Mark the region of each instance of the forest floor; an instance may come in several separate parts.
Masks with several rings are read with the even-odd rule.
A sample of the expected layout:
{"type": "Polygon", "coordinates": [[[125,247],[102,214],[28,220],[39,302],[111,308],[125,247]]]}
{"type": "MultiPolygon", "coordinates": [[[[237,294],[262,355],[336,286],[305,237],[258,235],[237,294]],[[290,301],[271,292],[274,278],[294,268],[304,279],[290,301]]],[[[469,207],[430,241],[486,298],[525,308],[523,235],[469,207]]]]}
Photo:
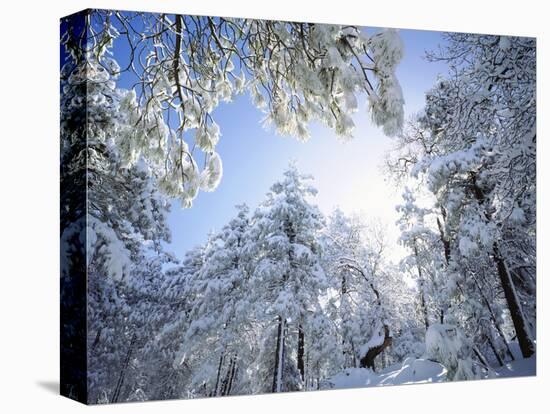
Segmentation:
{"type": "Polygon", "coordinates": [[[505,366],[496,369],[497,377],[500,378],[519,377],[528,376],[532,376],[536,375],[536,356],[525,359],[518,359],[515,361],[505,364],[505,366]]]}
{"type": "MultiPolygon", "coordinates": [[[[330,378],[325,381],[322,388],[330,389],[355,388],[377,386],[410,384],[417,383],[429,383],[446,382],[447,369],[442,364],[426,359],[407,358],[400,364],[393,365],[381,371],[377,372],[364,368],[349,368],[330,378]]],[[[501,367],[494,367],[494,374],[485,378],[508,378],[515,377],[532,376],[536,375],[536,355],[528,359],[521,358],[521,354],[517,355],[515,351],[516,359],[508,363],[501,367]]]]}

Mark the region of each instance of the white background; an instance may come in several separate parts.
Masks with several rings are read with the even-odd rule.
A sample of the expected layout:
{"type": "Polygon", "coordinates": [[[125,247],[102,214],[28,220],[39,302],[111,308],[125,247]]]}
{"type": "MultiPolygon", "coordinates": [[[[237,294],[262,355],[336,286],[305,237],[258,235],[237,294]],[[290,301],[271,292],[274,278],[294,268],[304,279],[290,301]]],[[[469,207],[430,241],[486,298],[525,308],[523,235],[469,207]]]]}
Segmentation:
{"type": "Polygon", "coordinates": [[[545,141],[548,124],[548,12],[544,10],[544,1],[485,1],[481,0],[427,1],[349,1],[343,0],[328,2],[298,0],[250,1],[221,0],[107,1],[56,0],[37,2],[18,0],[6,0],[0,7],[0,324],[0,409],[4,412],[83,412],[84,406],[57,395],[59,366],[58,211],[58,121],[59,18],[84,8],[111,8],[337,23],[390,27],[528,35],[538,37],[538,124],[539,210],[538,249],[538,377],[533,378],[462,383],[406,386],[384,388],[186,401],[159,402],[97,407],[96,412],[140,413],[145,412],[261,412],[307,413],[314,412],[455,412],[518,413],[543,412],[550,392],[547,338],[548,316],[545,311],[548,292],[544,274],[548,260],[547,242],[548,216],[548,145],[545,141]]]}

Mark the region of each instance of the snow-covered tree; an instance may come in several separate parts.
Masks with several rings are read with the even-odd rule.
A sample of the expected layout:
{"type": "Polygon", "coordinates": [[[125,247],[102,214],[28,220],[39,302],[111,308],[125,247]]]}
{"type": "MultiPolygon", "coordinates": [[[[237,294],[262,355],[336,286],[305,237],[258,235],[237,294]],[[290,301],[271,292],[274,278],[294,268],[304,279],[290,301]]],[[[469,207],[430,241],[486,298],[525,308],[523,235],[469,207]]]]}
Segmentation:
{"type": "Polygon", "coordinates": [[[449,300],[446,296],[445,281],[447,268],[446,261],[445,245],[439,232],[439,227],[434,227],[435,222],[441,224],[440,217],[434,209],[419,206],[414,193],[407,187],[403,194],[403,204],[396,206],[400,216],[398,223],[401,231],[401,243],[408,248],[411,254],[402,261],[402,270],[412,277],[417,283],[420,310],[426,331],[431,323],[443,323],[449,300]]]}
{"type": "Polygon", "coordinates": [[[319,120],[345,138],[351,136],[354,124],[350,114],[357,110],[358,95],[368,95],[368,106],[373,122],[391,135],[399,131],[403,121],[403,100],[400,86],[395,75],[395,69],[402,56],[402,44],[396,30],[383,30],[370,35],[361,27],[244,19],[90,10],[83,17],[84,33],[68,30],[63,33],[62,42],[72,55],[91,61],[91,65],[80,73],[84,76],[93,76],[100,70],[103,77],[116,77],[122,73],[137,86],[125,93],[124,106],[127,112],[119,121],[126,131],[113,140],[124,165],[134,165],[142,156],[153,167],[163,191],[170,196],[179,198],[189,207],[200,190],[213,191],[219,183],[222,173],[222,162],[215,150],[222,133],[214,119],[213,112],[220,102],[229,102],[237,93],[248,92],[255,106],[264,111],[266,124],[273,124],[278,132],[304,139],[308,138],[310,121],[319,120]],[[121,68],[110,54],[119,48],[130,54],[121,68]],[[204,168],[199,170],[199,157],[205,157],[204,168]]]}
{"type": "Polygon", "coordinates": [[[323,225],[323,218],[319,210],[308,199],[317,192],[309,183],[311,177],[299,173],[296,166],[292,165],[284,172],[284,178],[273,185],[265,200],[254,214],[250,238],[257,241],[250,249],[256,259],[253,270],[251,294],[255,305],[254,314],[265,323],[262,349],[258,363],[262,376],[260,382],[261,391],[279,392],[301,389],[305,376],[305,340],[312,316],[319,312],[321,307],[319,300],[320,296],[327,287],[326,277],[320,263],[321,246],[318,241],[318,235],[323,225]]]}
{"type": "MultiPolygon", "coordinates": [[[[323,262],[331,284],[331,291],[328,310],[331,319],[336,325],[341,344],[340,348],[342,353],[341,368],[360,367],[375,368],[376,358],[389,349],[396,337],[409,335],[414,328],[414,324],[409,321],[414,302],[411,289],[406,286],[402,274],[385,258],[386,244],[383,228],[378,224],[367,224],[356,217],[349,218],[339,210],[335,210],[330,217],[329,223],[324,235],[325,252],[323,262]]],[[[406,345],[397,341],[401,349],[414,347],[413,344],[406,345]]],[[[393,359],[388,356],[387,361],[393,359]]]]}
{"type": "MultiPolygon", "coordinates": [[[[68,56],[62,70],[61,176],[62,184],[73,189],[63,193],[67,199],[61,201],[64,214],[62,240],[78,234],[85,247],[87,282],[87,326],[89,357],[88,364],[93,373],[90,378],[91,390],[88,394],[89,401],[119,401],[124,391],[136,348],[150,339],[138,332],[145,324],[140,304],[149,304],[144,286],[155,286],[152,282],[143,279],[162,275],[157,264],[154,273],[149,266],[154,257],[170,260],[162,248],[162,242],[171,240],[165,219],[168,209],[167,200],[158,193],[158,185],[147,161],[141,158],[131,165],[122,165],[119,148],[113,143],[126,133],[125,119],[129,116],[125,103],[129,92],[115,88],[115,78],[101,65],[111,61],[106,58],[101,62],[92,55],[78,56],[79,49],[67,41],[65,45],[72,54],[68,56]],[[84,195],[80,207],[75,205],[79,200],[74,184],[80,184],[84,195]],[[78,223],[84,223],[79,233],[74,230],[78,223]],[[143,275],[148,268],[153,274],[143,275]]],[[[71,251],[62,251],[63,277],[70,279],[75,268],[71,264],[71,251]]]]}
{"type": "Polygon", "coordinates": [[[229,395],[237,382],[236,373],[244,375],[248,366],[242,364],[250,355],[255,339],[249,337],[254,320],[249,313],[250,261],[246,251],[249,222],[247,205],[240,205],[236,216],[217,233],[212,236],[205,252],[204,261],[200,269],[190,275],[187,281],[192,304],[188,317],[189,325],[182,335],[181,347],[182,357],[195,360],[196,374],[191,385],[208,395],[229,395]]]}
{"type": "Polygon", "coordinates": [[[355,263],[361,262],[365,255],[365,250],[362,240],[362,233],[365,227],[358,220],[347,217],[342,211],[337,209],[329,217],[328,226],[324,233],[325,254],[323,260],[326,271],[330,276],[330,280],[333,291],[329,303],[330,317],[337,323],[341,340],[341,347],[342,359],[340,368],[349,367],[356,367],[359,363],[357,355],[360,344],[364,339],[362,328],[366,323],[364,319],[368,317],[368,313],[363,304],[362,291],[360,287],[363,282],[356,273],[341,262],[346,260],[355,263]]]}
{"type": "MultiPolygon", "coordinates": [[[[532,297],[535,287],[534,271],[535,261],[535,154],[536,140],[535,117],[535,40],[527,38],[457,34],[448,34],[446,48],[428,57],[446,61],[451,68],[448,78],[441,78],[427,94],[425,110],[400,138],[400,150],[393,163],[394,170],[411,174],[423,182],[436,199],[434,207],[439,217],[432,229],[440,234],[449,282],[465,315],[490,318],[494,331],[506,343],[499,307],[502,302],[508,311],[513,334],[518,339],[524,358],[533,354],[534,303],[525,299],[532,297]],[[495,289],[501,290],[502,296],[494,294],[495,289]],[[479,313],[480,306],[486,309],[479,313]]],[[[480,335],[493,341],[486,330],[480,335]]]]}
{"type": "Polygon", "coordinates": [[[158,304],[158,314],[163,316],[154,335],[154,340],[144,350],[143,357],[145,361],[143,372],[148,376],[148,384],[146,388],[149,399],[160,399],[187,398],[192,397],[193,393],[189,385],[192,380],[194,368],[188,358],[184,358],[185,348],[182,348],[182,337],[189,328],[191,321],[190,315],[194,304],[193,287],[192,280],[201,270],[204,265],[206,251],[209,245],[209,241],[204,245],[197,245],[186,252],[180,264],[166,269],[164,278],[157,281],[160,300],[158,304]]]}

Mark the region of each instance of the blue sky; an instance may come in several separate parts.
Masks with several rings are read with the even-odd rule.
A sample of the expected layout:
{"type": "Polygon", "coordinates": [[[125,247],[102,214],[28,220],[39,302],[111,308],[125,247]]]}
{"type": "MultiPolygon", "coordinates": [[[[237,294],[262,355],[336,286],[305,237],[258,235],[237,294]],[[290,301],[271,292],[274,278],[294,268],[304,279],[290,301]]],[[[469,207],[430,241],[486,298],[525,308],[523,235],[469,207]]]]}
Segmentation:
{"type": "MultiPolygon", "coordinates": [[[[171,250],[179,257],[192,246],[205,242],[209,231],[220,229],[235,213],[234,205],[245,202],[253,208],[260,203],[272,184],[280,178],[289,160],[296,160],[300,170],[315,177],[315,185],[319,191],[315,201],[324,213],[329,213],[336,205],[348,213],[359,213],[367,219],[378,219],[388,227],[388,237],[397,259],[401,256],[396,241],[397,237],[395,205],[399,202],[401,190],[394,188],[381,169],[385,154],[392,146],[392,140],[371,124],[364,97],[360,101],[359,111],[353,116],[356,126],[354,139],[348,142],[339,141],[333,131],[319,124],[311,124],[311,137],[308,142],[303,143],[291,137],[284,137],[263,128],[260,122],[263,116],[252,104],[248,95],[241,95],[229,104],[220,105],[213,113],[222,133],[217,149],[223,160],[224,177],[214,193],[200,193],[190,209],[181,209],[179,202],[174,202],[168,222],[172,232],[171,250]]],[[[438,74],[445,72],[445,65],[426,62],[423,58],[425,51],[436,48],[443,40],[440,32],[401,30],[400,34],[405,46],[405,54],[397,72],[404,94],[406,118],[423,108],[424,92],[432,86],[438,74]]]]}
{"type": "MultiPolygon", "coordinates": [[[[331,129],[316,123],[310,124],[311,136],[308,142],[301,142],[291,137],[284,137],[262,127],[261,122],[263,114],[253,106],[249,95],[237,96],[233,102],[221,105],[214,110],[213,115],[221,130],[222,136],[216,149],[223,161],[224,175],[218,188],[212,193],[200,192],[190,209],[182,209],[178,200],[174,201],[168,220],[172,233],[172,243],[167,247],[179,257],[196,244],[205,242],[209,232],[220,229],[235,213],[234,205],[246,202],[252,209],[260,203],[272,184],[281,177],[284,170],[290,160],[296,161],[299,169],[315,177],[315,185],[319,191],[315,201],[324,213],[329,214],[336,206],[348,213],[359,213],[368,220],[379,219],[388,229],[388,237],[396,260],[402,255],[396,241],[398,234],[395,224],[396,219],[395,206],[400,200],[401,189],[394,188],[381,169],[385,154],[392,148],[392,140],[371,124],[364,96],[359,101],[359,110],[354,116],[356,127],[353,140],[346,142],[339,140],[331,129]]],[[[434,49],[444,41],[440,32],[409,30],[401,30],[400,34],[404,43],[405,55],[397,70],[405,100],[405,118],[409,117],[423,107],[424,92],[432,86],[438,74],[446,71],[445,65],[427,62],[423,58],[425,51],[434,49]]],[[[115,46],[114,58],[123,66],[127,59],[124,48],[115,46]]],[[[128,87],[131,80],[122,75],[118,85],[128,87]]]]}

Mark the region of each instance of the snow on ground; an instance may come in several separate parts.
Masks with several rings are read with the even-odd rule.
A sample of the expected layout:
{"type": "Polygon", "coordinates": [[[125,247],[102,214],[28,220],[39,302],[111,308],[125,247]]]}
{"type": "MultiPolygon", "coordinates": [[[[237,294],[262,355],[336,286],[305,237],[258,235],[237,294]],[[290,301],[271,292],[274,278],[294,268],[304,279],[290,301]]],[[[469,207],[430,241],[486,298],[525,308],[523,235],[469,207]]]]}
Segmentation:
{"type": "Polygon", "coordinates": [[[536,353],[530,358],[526,359],[522,358],[521,350],[517,341],[514,341],[509,343],[510,348],[516,360],[505,364],[503,367],[496,367],[495,370],[497,377],[508,378],[513,377],[532,376],[536,375],[536,353]]]}
{"type": "Polygon", "coordinates": [[[442,364],[425,359],[406,358],[400,369],[381,376],[383,377],[380,382],[380,385],[393,385],[398,384],[421,383],[441,382],[446,379],[447,369],[442,364]]]}
{"type": "Polygon", "coordinates": [[[516,359],[515,361],[508,363],[501,367],[495,370],[497,377],[504,378],[516,377],[531,376],[536,375],[536,356],[526,359],[516,359]]]}
{"type": "MultiPolygon", "coordinates": [[[[418,383],[436,383],[446,381],[447,370],[442,364],[426,359],[420,359],[408,358],[401,364],[397,364],[377,373],[365,368],[349,368],[324,381],[321,388],[326,389],[337,389],[392,385],[398,385],[418,383]]],[[[504,378],[528,376],[536,375],[536,357],[532,357],[527,359],[518,359],[494,370],[496,378],[504,378]]]]}
{"type": "Polygon", "coordinates": [[[376,373],[369,369],[363,368],[350,368],[328,379],[322,387],[327,389],[334,388],[352,388],[372,386],[394,385],[403,384],[440,382],[445,381],[447,370],[442,364],[425,359],[421,359],[407,358],[402,364],[398,364],[387,368],[379,373],[376,373]]]}

